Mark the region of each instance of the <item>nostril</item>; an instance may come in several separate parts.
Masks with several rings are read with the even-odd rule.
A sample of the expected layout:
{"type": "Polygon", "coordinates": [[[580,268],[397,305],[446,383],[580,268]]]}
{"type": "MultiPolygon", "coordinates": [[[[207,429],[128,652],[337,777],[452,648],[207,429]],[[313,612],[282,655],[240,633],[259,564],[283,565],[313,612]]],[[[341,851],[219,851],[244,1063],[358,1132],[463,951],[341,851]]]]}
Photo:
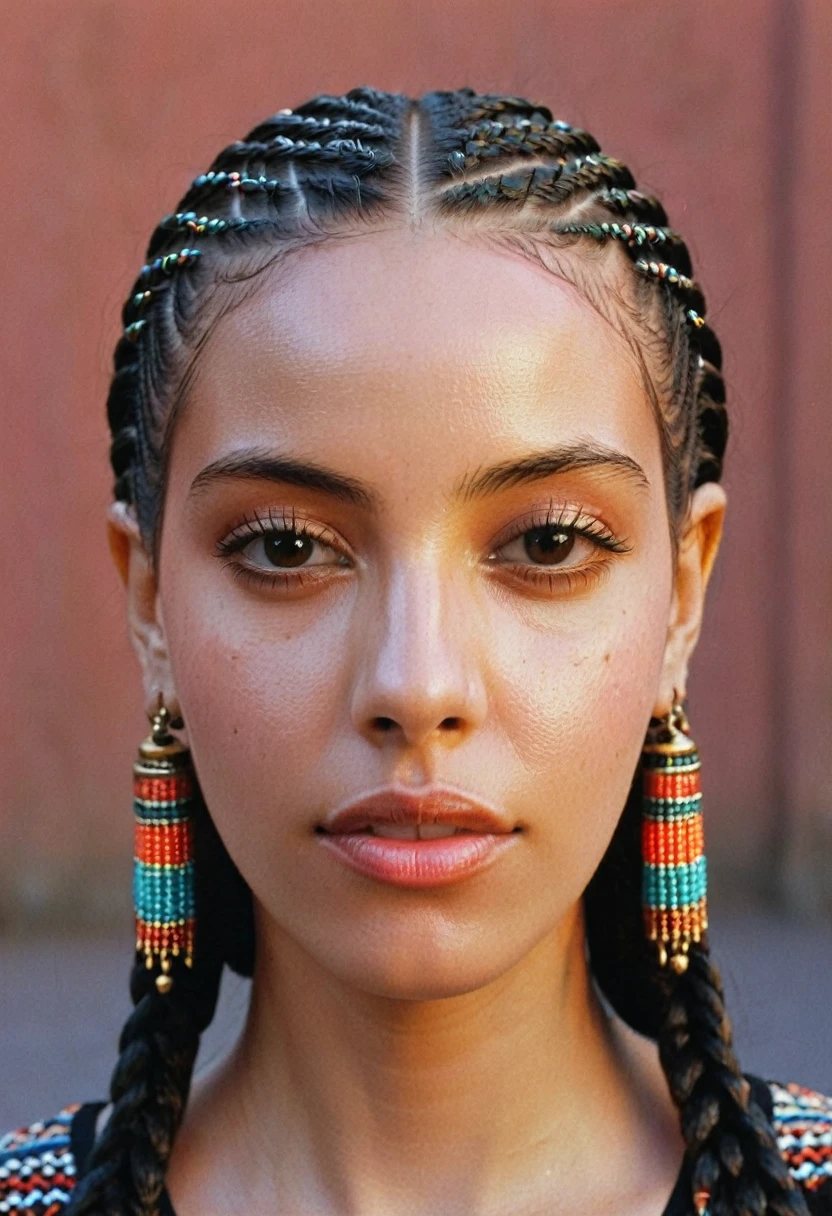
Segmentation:
{"type": "MultiPolygon", "coordinates": [[[[388,732],[396,727],[396,720],[385,716],[377,716],[372,719],[372,724],[373,728],[383,732],[388,732]]],[[[438,729],[442,731],[453,730],[459,729],[462,723],[462,719],[457,716],[451,716],[443,719],[439,724],[438,729]]]]}

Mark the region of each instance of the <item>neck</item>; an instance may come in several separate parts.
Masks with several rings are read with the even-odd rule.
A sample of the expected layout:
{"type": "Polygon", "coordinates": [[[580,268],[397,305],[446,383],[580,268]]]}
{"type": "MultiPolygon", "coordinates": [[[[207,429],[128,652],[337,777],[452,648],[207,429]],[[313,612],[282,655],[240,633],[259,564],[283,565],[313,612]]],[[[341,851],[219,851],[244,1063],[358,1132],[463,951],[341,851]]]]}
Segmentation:
{"type": "Polygon", "coordinates": [[[245,1031],[232,1056],[196,1086],[171,1166],[170,1187],[179,1216],[224,1209],[190,1197],[210,1184],[214,1202],[244,1176],[244,1193],[258,1196],[250,1211],[411,1212],[417,1194],[423,1211],[481,1213],[501,1210],[510,1195],[512,1212],[535,1211],[539,1197],[567,1192],[577,1211],[606,1199],[597,1168],[601,1135],[619,1212],[631,1178],[634,1195],[645,1192],[645,1158],[654,1161],[659,1214],[675,1177],[682,1151],[674,1114],[653,1048],[607,1015],[596,994],[586,965],[583,918],[578,910],[510,971],[481,990],[442,1000],[395,1001],[352,989],[325,971],[277,931],[260,933],[251,1005],[245,1031]]]}

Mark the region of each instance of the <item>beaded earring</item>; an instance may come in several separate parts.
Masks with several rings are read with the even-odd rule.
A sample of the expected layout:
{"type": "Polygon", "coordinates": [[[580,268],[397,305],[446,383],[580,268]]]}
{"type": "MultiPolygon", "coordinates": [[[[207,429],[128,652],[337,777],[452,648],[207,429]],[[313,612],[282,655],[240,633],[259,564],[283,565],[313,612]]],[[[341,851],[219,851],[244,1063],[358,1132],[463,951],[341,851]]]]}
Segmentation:
{"type": "Polygon", "coordinates": [[[135,846],[133,891],[136,923],[136,948],[148,971],[156,971],[156,990],[165,995],[173,986],[173,962],[180,957],[188,968],[192,966],[195,934],[194,857],[193,815],[195,799],[195,780],[188,749],[169,732],[182,725],[181,719],[173,719],[164,704],[160,693],[156,711],[150,715],[151,733],[140,745],[138,759],[134,765],[135,846]]]}
{"type": "Polygon", "coordinates": [[[682,706],[674,699],[673,707],[665,717],[651,722],[642,753],[643,792],[642,843],[642,895],[645,929],[648,939],[657,943],[660,967],[670,966],[678,975],[687,971],[691,944],[701,942],[707,929],[707,875],[701,807],[700,760],[698,750],[689,733],[689,725],[682,706]]]}

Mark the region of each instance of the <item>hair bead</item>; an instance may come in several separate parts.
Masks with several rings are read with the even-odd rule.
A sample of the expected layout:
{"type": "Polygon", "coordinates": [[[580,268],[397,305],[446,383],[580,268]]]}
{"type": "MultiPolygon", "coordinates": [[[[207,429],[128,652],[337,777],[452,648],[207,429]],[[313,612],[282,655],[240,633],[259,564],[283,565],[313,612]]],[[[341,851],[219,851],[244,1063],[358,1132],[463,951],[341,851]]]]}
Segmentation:
{"type": "Polygon", "coordinates": [[[599,241],[607,239],[618,240],[633,248],[649,244],[653,245],[678,244],[682,242],[680,236],[668,227],[641,224],[623,223],[605,221],[598,223],[572,224],[553,227],[553,231],[577,235],[588,235],[599,241]]]}
{"type": "MultiPolygon", "coordinates": [[[[686,255],[681,239],[674,231],[662,225],[602,221],[579,224],[553,225],[552,232],[573,235],[586,235],[600,242],[610,240],[622,242],[629,252],[637,251],[643,246],[668,244],[682,246],[681,252],[686,255]]],[[[643,257],[633,257],[633,264],[641,274],[656,281],[666,283],[677,293],[683,305],[683,316],[696,328],[701,328],[705,323],[699,312],[692,308],[684,307],[691,299],[701,300],[701,294],[695,281],[669,263],[643,257]]]]}
{"type": "Polygon", "coordinates": [[[157,258],[151,263],[146,264],[140,272],[138,282],[146,287],[156,286],[180,267],[194,263],[201,255],[201,250],[185,248],[180,251],[168,254],[157,258]]]}
{"type": "Polygon", "coordinates": [[[639,271],[660,281],[665,281],[686,291],[695,290],[696,286],[693,280],[682,274],[669,264],[640,258],[633,263],[639,271]]]}
{"type": "Polygon", "coordinates": [[[193,211],[170,214],[164,217],[160,222],[159,227],[171,231],[190,231],[197,235],[207,234],[211,235],[231,229],[239,229],[249,226],[252,222],[241,217],[211,218],[205,215],[200,216],[193,211]]]}
{"type": "Polygon", "coordinates": [[[143,328],[147,325],[147,319],[141,319],[126,326],[124,330],[124,335],[130,342],[135,342],[143,328]]]}
{"type": "MultiPolygon", "coordinates": [[[[201,256],[201,250],[187,248],[158,257],[152,262],[146,264],[140,272],[136,285],[140,290],[134,292],[129,302],[133,312],[143,313],[148,310],[158,289],[169,280],[171,275],[180,268],[194,264],[201,256]]],[[[134,343],[148,322],[148,317],[141,317],[125,325],[124,336],[134,343]]]]}

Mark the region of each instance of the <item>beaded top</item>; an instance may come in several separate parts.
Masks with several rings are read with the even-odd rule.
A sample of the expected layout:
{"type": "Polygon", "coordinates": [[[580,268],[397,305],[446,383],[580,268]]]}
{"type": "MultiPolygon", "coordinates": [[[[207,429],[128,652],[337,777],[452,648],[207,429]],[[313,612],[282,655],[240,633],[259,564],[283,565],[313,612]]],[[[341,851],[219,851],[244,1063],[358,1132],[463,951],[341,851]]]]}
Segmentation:
{"type": "Polygon", "coordinates": [[[79,1103],[67,1107],[52,1119],[34,1123],[0,1138],[0,1213],[17,1212],[28,1213],[32,1216],[58,1216],[67,1206],[76,1178],[76,1163],[71,1141],[71,1128],[75,1116],[81,1108],[79,1103]]]}
{"type": "MultiPolygon", "coordinates": [[[[104,1103],[71,1104],[54,1117],[14,1131],[0,1139],[0,1214],[13,1213],[28,1216],[59,1216],[66,1211],[74,1184],[93,1141],[96,1118],[104,1103]]],[[[832,1099],[795,1084],[764,1083],[749,1077],[754,1094],[771,1118],[779,1148],[793,1176],[803,1190],[813,1216],[832,1216],[832,1099]]],[[[680,1216],[686,1210],[684,1178],[681,1174],[663,1216],[680,1216]]],[[[161,1210],[164,1216],[176,1216],[166,1195],[161,1210]]]]}

